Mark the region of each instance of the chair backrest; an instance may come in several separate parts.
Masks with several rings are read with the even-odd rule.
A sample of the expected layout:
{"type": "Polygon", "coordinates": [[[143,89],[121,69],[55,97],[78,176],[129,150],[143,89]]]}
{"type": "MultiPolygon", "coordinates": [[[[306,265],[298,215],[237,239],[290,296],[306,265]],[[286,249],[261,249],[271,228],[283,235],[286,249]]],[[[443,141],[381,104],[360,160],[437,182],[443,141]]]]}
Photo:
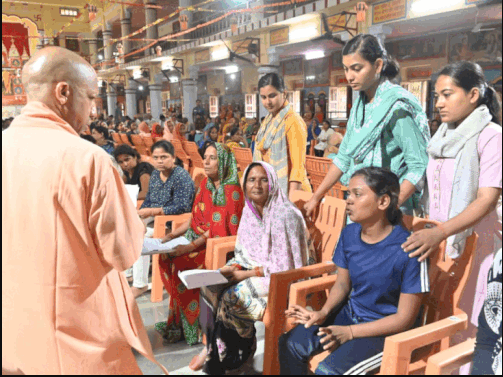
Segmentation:
{"type": "Polygon", "coordinates": [[[141,162],[147,162],[151,164],[152,166],[153,164],[153,158],[151,156],[145,155],[141,155],[141,162]]]}
{"type": "Polygon", "coordinates": [[[136,135],[132,134],[131,137],[132,142],[134,146],[140,154],[141,155],[148,155],[150,154],[148,149],[145,144],[142,137],[140,135],[136,135]]]}
{"type": "Polygon", "coordinates": [[[141,138],[144,144],[150,153],[150,149],[154,143],[154,141],[152,137],[151,136],[147,136],[139,135],[141,138]]]}
{"type": "Polygon", "coordinates": [[[190,162],[190,158],[189,157],[186,153],[182,146],[181,142],[178,140],[174,139],[170,142],[173,144],[175,151],[176,156],[182,160],[184,164],[184,165],[189,166],[190,162]]]}
{"type": "Polygon", "coordinates": [[[189,156],[194,168],[200,168],[204,169],[204,163],[202,158],[200,154],[199,155],[199,150],[195,142],[186,142],[185,145],[185,149],[184,149],[189,156]]]}
{"type": "Polygon", "coordinates": [[[124,133],[120,133],[119,135],[122,142],[122,144],[126,144],[132,146],[131,142],[129,140],[128,135],[124,133]]]}
{"type": "MultiPolygon", "coordinates": [[[[453,259],[449,258],[446,254],[445,241],[440,244],[439,249],[429,261],[430,294],[424,296],[422,306],[422,324],[429,324],[456,314],[460,313],[459,304],[467,282],[473,267],[473,259],[478,237],[477,233],[473,233],[467,240],[464,252],[459,258],[453,259]]],[[[411,231],[416,231],[437,226],[440,222],[409,216],[404,216],[403,224],[411,231]]]]}
{"type": "Polygon", "coordinates": [[[314,194],[298,190],[294,190],[289,195],[291,200],[303,214],[317,255],[317,262],[325,262],[332,261],[334,251],[345,223],[346,217],[346,201],[337,198],[326,196],[322,201],[311,218],[306,218],[304,209],[304,205],[314,194]]]}
{"type": "Polygon", "coordinates": [[[154,142],[157,142],[163,140],[165,139],[162,137],[154,137],[154,142]]]}
{"type": "Polygon", "coordinates": [[[113,139],[118,145],[123,144],[123,143],[119,134],[117,133],[112,133],[112,137],[113,139]]]}
{"type": "MultiPolygon", "coordinates": [[[[323,157],[306,156],[306,169],[312,186],[314,191],[316,191],[326,175],[333,163],[331,159],[323,157]]],[[[348,190],[338,182],[327,192],[326,195],[335,197],[340,199],[344,199],[344,191],[348,190]]]]}
{"type": "Polygon", "coordinates": [[[236,159],[238,166],[239,170],[243,173],[248,166],[248,165],[252,163],[253,161],[253,156],[251,150],[252,149],[246,148],[235,147],[234,149],[233,147],[233,153],[236,159]]]}

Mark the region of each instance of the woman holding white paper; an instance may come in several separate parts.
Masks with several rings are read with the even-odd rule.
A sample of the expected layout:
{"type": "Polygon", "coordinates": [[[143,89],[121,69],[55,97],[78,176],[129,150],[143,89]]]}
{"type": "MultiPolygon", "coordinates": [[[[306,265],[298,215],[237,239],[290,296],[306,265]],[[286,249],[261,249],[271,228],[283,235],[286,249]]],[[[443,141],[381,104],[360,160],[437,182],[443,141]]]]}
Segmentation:
{"type": "Polygon", "coordinates": [[[255,162],[248,167],[244,175],[245,206],[238,232],[235,250],[235,257],[230,261],[220,271],[233,285],[225,289],[217,298],[207,290],[203,290],[206,300],[215,310],[216,316],[207,323],[203,323],[208,319],[201,315],[201,324],[207,331],[208,345],[202,352],[192,360],[190,367],[195,370],[200,369],[204,365],[205,372],[209,374],[223,374],[227,371],[242,367],[248,360],[252,360],[256,347],[254,322],[262,319],[266,308],[271,274],[305,266],[308,261],[308,241],[306,224],[300,211],[290,202],[280,186],[275,170],[270,164],[263,162],[255,162]]]}
{"type": "Polygon", "coordinates": [[[236,235],[244,205],[243,200],[243,194],[239,183],[237,171],[237,163],[230,149],[218,143],[210,143],[204,151],[204,164],[207,177],[202,180],[194,201],[191,219],[183,226],[166,236],[161,242],[165,243],[170,241],[179,245],[167,254],[161,254],[159,263],[161,271],[161,277],[165,287],[170,296],[169,313],[167,321],[155,324],[156,330],[161,333],[168,343],[174,343],[182,338],[182,330],[186,341],[190,346],[199,342],[199,289],[188,290],[178,277],[178,271],[204,268],[206,238],[222,237],[236,235]]]}

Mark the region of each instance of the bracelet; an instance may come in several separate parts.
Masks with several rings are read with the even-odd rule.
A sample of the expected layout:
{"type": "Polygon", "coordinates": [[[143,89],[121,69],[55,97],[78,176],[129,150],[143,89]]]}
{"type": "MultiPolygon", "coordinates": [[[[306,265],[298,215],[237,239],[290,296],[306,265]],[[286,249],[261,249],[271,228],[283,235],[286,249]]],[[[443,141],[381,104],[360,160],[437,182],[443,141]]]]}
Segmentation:
{"type": "Polygon", "coordinates": [[[353,333],[351,327],[352,326],[348,326],[351,334],[351,339],[349,340],[353,340],[354,338],[353,333]]]}
{"type": "Polygon", "coordinates": [[[240,265],[236,263],[235,263],[230,266],[233,267],[234,267],[238,269],[239,270],[243,270],[243,267],[240,265]]]}
{"type": "Polygon", "coordinates": [[[194,249],[194,250],[198,248],[197,247],[194,242],[193,240],[190,244],[194,249]]]}
{"type": "Polygon", "coordinates": [[[439,224],[437,227],[442,233],[444,235],[444,239],[447,239],[448,237],[448,235],[444,227],[444,224],[439,224]]]}

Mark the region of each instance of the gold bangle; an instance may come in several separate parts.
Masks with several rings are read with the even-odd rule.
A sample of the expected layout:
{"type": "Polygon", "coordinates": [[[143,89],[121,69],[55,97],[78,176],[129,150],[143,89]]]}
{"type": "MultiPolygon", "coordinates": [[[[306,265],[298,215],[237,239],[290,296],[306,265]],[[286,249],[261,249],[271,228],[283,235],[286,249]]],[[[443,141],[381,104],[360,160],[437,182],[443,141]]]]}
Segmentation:
{"type": "Polygon", "coordinates": [[[258,277],[262,277],[262,274],[260,270],[260,267],[256,267],[253,269],[256,276],[258,277]]]}

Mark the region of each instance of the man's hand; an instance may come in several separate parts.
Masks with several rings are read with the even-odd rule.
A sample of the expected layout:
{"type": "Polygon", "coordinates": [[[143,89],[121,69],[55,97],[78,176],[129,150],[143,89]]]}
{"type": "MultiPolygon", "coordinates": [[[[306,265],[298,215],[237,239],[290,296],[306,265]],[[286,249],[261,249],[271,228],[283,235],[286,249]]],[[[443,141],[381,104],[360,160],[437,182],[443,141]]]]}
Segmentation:
{"type": "Polygon", "coordinates": [[[294,305],[285,311],[285,315],[290,318],[295,318],[294,324],[304,324],[306,329],[313,325],[321,325],[325,321],[327,316],[324,312],[320,311],[311,311],[298,305],[294,305]]]}
{"type": "Polygon", "coordinates": [[[321,327],[317,335],[321,337],[320,343],[324,345],[323,348],[325,350],[330,350],[332,351],[339,347],[348,341],[352,340],[352,336],[351,331],[348,326],[330,326],[326,327],[321,327]]]}

